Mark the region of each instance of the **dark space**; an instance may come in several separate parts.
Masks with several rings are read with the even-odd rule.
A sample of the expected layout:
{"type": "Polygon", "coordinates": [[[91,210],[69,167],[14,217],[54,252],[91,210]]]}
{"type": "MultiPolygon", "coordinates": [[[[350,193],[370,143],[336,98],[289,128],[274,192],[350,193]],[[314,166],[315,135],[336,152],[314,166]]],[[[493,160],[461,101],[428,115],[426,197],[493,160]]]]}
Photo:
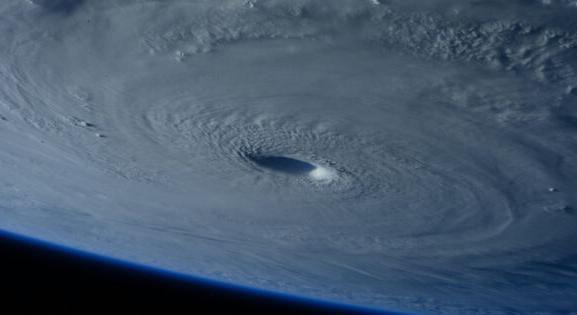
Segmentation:
{"type": "Polygon", "coordinates": [[[345,306],[302,300],[233,287],[229,287],[223,284],[185,278],[158,270],[134,266],[96,256],[70,251],[54,246],[22,238],[9,234],[0,234],[0,273],[3,310],[10,309],[10,314],[162,314],[306,314],[386,314],[380,312],[345,306]]]}

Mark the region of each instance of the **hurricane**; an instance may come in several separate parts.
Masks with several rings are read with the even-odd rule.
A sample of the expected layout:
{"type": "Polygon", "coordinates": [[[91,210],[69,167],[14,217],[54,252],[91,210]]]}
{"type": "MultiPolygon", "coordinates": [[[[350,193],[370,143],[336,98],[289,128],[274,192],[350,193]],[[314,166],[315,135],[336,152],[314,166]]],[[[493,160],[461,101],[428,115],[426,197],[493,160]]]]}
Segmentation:
{"type": "Polygon", "coordinates": [[[4,0],[0,6],[0,228],[92,252],[179,272],[268,290],[354,304],[426,314],[562,314],[577,310],[577,63],[577,1],[404,0],[222,0],[30,1],[4,0]]]}

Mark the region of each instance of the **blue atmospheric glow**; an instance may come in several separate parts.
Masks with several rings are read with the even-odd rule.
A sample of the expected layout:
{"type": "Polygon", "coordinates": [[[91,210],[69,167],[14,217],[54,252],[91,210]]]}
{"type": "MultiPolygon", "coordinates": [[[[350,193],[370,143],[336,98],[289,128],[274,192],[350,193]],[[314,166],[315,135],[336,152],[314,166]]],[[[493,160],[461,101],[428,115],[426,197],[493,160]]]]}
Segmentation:
{"type": "Polygon", "coordinates": [[[267,300],[275,299],[305,306],[324,308],[340,309],[352,313],[356,312],[364,314],[385,315],[409,315],[408,313],[404,313],[393,311],[387,311],[374,308],[364,307],[330,301],[326,301],[264,290],[256,288],[218,281],[207,278],[184,274],[153,267],[84,251],[53,243],[5,231],[0,230],[0,237],[11,240],[50,250],[56,254],[65,254],[70,255],[72,260],[73,258],[85,259],[99,263],[138,272],[148,273],[153,276],[159,276],[167,280],[182,281],[186,282],[192,286],[203,286],[240,293],[248,294],[256,298],[267,300]]]}

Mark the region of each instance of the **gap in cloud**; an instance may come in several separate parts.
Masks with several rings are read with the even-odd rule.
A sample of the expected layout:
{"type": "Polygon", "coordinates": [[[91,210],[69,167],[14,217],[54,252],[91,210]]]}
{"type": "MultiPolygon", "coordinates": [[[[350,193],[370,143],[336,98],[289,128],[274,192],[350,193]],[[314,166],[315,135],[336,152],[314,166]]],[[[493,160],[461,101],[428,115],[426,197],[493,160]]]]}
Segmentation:
{"type": "Polygon", "coordinates": [[[84,2],[84,0],[29,0],[33,3],[39,6],[48,11],[56,13],[66,14],[70,14],[79,8],[84,2]]]}
{"type": "Polygon", "coordinates": [[[249,156],[249,159],[260,167],[268,169],[274,171],[292,175],[305,175],[310,173],[316,169],[316,166],[307,162],[293,158],[281,156],[249,156]]]}

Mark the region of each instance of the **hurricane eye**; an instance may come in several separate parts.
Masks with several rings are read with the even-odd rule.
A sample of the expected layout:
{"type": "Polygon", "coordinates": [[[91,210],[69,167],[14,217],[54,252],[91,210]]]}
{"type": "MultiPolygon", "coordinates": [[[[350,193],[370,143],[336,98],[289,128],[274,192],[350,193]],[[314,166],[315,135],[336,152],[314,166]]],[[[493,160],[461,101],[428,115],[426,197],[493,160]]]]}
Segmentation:
{"type": "Polygon", "coordinates": [[[248,158],[257,165],[262,168],[281,173],[292,175],[306,175],[312,172],[316,169],[316,166],[310,163],[294,158],[282,156],[249,156],[248,158]]]}

